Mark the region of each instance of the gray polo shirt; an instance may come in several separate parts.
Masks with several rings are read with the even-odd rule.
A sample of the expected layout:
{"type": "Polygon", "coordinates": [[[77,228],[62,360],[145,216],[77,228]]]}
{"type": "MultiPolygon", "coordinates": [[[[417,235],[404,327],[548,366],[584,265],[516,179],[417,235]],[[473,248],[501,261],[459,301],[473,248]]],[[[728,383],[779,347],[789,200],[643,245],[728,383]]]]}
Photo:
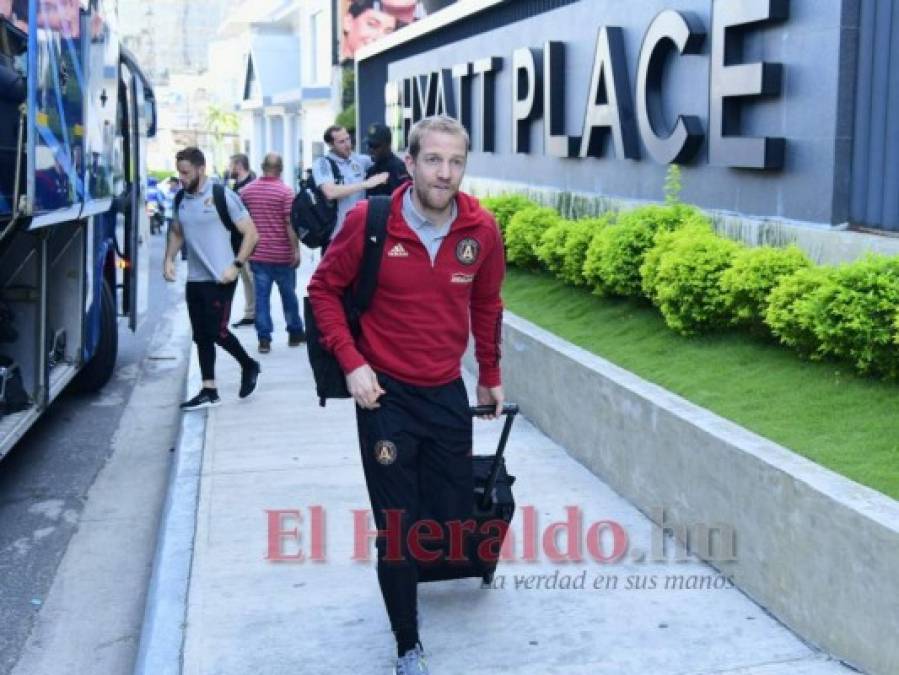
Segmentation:
{"type": "MultiPolygon", "coordinates": [[[[212,190],[213,181],[207,178],[201,190],[196,195],[185,192],[178,211],[173,217],[180,225],[186,242],[188,255],[188,281],[194,282],[205,281],[219,281],[227,268],[235,258],[230,239],[230,233],[222,222],[215,207],[212,190]]],[[[236,193],[226,187],[225,194],[229,214],[235,223],[248,217],[248,212],[236,193]]]]}
{"type": "MultiPolygon", "coordinates": [[[[335,162],[341,175],[341,180],[339,184],[348,185],[362,183],[365,179],[366,172],[373,162],[369,156],[353,152],[346,160],[330,151],[327,156],[335,162]]],[[[361,190],[339,200],[336,226],[332,237],[337,234],[343,223],[347,214],[357,202],[365,198],[365,190],[361,190]]],[[[336,183],[335,177],[330,164],[324,156],[313,162],[313,178],[317,186],[321,186],[327,183],[336,183]]]]}
{"type": "Polygon", "coordinates": [[[455,199],[452,203],[450,218],[446,223],[439,227],[420,214],[414,205],[412,198],[413,188],[408,188],[403,198],[403,209],[402,213],[405,220],[410,227],[417,235],[428,252],[433,265],[440,248],[458,215],[458,209],[455,199]]]}

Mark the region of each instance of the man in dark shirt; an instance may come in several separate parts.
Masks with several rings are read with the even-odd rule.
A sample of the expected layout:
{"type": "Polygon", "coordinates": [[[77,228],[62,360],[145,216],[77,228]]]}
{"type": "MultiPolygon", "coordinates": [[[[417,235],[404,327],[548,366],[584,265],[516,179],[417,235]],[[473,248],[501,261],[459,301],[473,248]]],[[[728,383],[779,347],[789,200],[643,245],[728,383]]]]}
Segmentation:
{"type": "MultiPolygon", "coordinates": [[[[238,321],[231,324],[234,329],[255,324],[256,312],[255,289],[253,274],[249,266],[243,266],[239,271],[244,293],[244,317],[238,321]]],[[[233,181],[232,187],[233,191],[239,194],[242,189],[256,179],[256,174],[250,170],[249,159],[246,154],[234,154],[230,159],[230,165],[226,178],[233,181]]]]}
{"type": "Polygon", "coordinates": [[[366,172],[366,178],[385,172],[389,174],[386,182],[366,191],[367,198],[379,195],[389,196],[401,185],[410,179],[405,164],[392,150],[392,138],[391,131],[386,125],[375,123],[368,128],[366,141],[369,153],[374,163],[366,172]]]}

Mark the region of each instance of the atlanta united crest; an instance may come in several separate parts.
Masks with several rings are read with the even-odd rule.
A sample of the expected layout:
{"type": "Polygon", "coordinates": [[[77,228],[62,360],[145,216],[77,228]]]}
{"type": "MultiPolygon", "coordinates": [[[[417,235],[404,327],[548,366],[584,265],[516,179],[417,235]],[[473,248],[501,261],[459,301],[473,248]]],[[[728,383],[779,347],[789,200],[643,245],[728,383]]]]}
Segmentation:
{"type": "Polygon", "coordinates": [[[456,248],[456,259],[462,264],[468,266],[472,265],[478,260],[480,252],[480,245],[478,241],[472,238],[465,238],[459,242],[456,248]]]}
{"type": "Polygon", "coordinates": [[[387,441],[379,441],[375,446],[375,458],[380,465],[388,466],[394,463],[397,457],[397,449],[394,443],[387,441]]]}

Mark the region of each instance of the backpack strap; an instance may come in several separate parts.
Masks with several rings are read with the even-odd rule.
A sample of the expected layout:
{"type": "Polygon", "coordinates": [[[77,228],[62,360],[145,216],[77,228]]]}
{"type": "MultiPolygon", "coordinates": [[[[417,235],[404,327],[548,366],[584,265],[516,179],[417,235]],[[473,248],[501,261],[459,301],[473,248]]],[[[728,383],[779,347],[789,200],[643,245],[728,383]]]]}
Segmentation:
{"type": "Polygon", "coordinates": [[[365,232],[365,238],[363,254],[356,286],[352,296],[352,301],[348,316],[353,334],[358,335],[360,317],[370,306],[377,284],[384,246],[387,234],[387,226],[391,205],[391,197],[377,196],[368,200],[368,207],[365,232]]]}
{"type": "Polygon", "coordinates": [[[335,184],[339,185],[343,185],[343,177],[337,164],[331,157],[326,155],[325,157],[329,163],[331,167],[333,176],[335,180],[335,184]]]}
{"type": "Polygon", "coordinates": [[[213,196],[213,201],[220,220],[231,236],[231,242],[235,255],[238,253],[243,236],[232,219],[228,209],[224,185],[218,183],[214,183],[212,188],[213,196]]]}
{"type": "Polygon", "coordinates": [[[184,189],[180,188],[174,197],[173,206],[173,217],[177,219],[179,209],[184,197],[184,189]]]}
{"type": "Polygon", "coordinates": [[[219,183],[214,183],[212,188],[213,194],[213,200],[215,207],[220,219],[227,230],[233,234],[237,229],[235,224],[232,219],[228,210],[225,192],[225,187],[219,183]]]}

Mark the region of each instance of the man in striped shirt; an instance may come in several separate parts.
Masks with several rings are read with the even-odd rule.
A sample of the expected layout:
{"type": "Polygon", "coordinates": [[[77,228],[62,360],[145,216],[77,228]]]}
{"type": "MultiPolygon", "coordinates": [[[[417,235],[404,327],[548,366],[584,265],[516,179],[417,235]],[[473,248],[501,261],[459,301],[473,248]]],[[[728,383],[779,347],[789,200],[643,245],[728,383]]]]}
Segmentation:
{"type": "Polygon", "coordinates": [[[268,353],[271,348],[273,325],[270,308],[271,287],[277,283],[287,324],[288,346],[297,347],[306,340],[296,292],[296,269],[300,263],[299,243],[296,234],[290,224],[290,212],[294,193],[280,179],[283,169],[283,162],[279,154],[271,153],[265,156],[262,166],[263,175],[238,192],[257,227],[259,239],[250,261],[255,283],[256,309],[255,325],[259,341],[259,353],[268,353]]]}

